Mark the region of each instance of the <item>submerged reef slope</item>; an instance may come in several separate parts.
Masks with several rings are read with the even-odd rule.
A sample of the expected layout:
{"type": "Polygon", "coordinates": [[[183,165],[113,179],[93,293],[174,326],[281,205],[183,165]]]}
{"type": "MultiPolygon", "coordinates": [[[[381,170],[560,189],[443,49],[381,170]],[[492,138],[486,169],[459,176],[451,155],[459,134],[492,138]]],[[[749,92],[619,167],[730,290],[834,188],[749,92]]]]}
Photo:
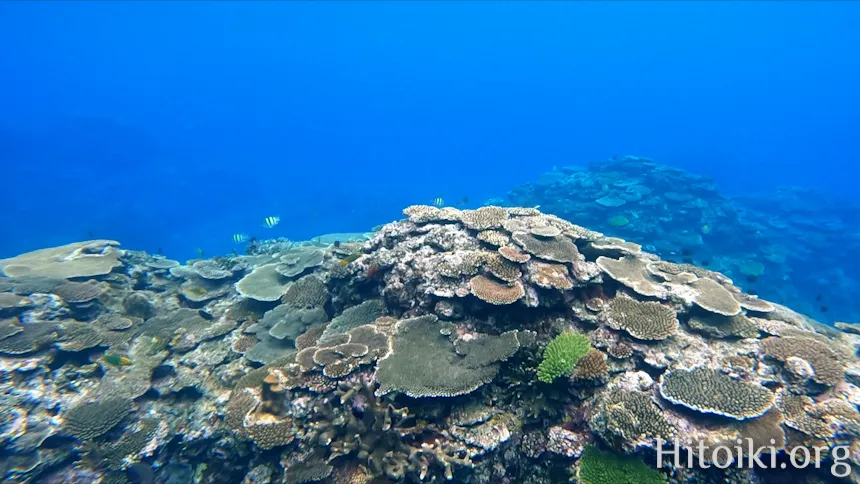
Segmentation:
{"type": "Polygon", "coordinates": [[[795,309],[823,321],[860,320],[860,308],[854,295],[860,292],[860,264],[844,255],[860,252],[860,207],[826,193],[794,187],[784,188],[768,193],[726,196],[707,178],[640,157],[626,156],[579,166],[563,167],[544,174],[534,182],[521,185],[510,191],[504,200],[491,200],[496,205],[540,206],[542,210],[599,231],[641,244],[648,250],[667,260],[703,265],[726,274],[746,289],[784,304],[790,302],[795,309]]]}
{"type": "MultiPolygon", "coordinates": [[[[77,482],[344,483],[398,482],[523,483],[582,482],[760,483],[785,482],[779,469],[703,469],[667,462],[657,468],[657,441],[678,439],[682,452],[710,462],[715,448],[746,438],[782,458],[794,446],[848,447],[849,482],[860,482],[860,366],[856,357],[860,336],[851,324],[837,330],[740,290],[727,275],[703,267],[664,260],[635,244],[530,208],[488,206],[473,211],[414,205],[404,210],[406,218],[383,226],[365,242],[261,242],[245,255],[181,263],[122,248],[115,242],[93,241],[30,253],[5,261],[7,277],[0,279],[0,417],[1,472],[5,482],[77,482]],[[87,263],[76,266],[82,247],[87,263]]],[[[794,482],[831,482],[827,465],[793,474],[794,482]]]]}

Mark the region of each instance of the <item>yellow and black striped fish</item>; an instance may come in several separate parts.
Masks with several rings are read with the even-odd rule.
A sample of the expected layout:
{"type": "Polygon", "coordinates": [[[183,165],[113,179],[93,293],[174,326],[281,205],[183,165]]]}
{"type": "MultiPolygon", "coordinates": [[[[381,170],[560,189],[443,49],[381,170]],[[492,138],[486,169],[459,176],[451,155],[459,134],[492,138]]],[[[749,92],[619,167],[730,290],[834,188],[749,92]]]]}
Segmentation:
{"type": "Polygon", "coordinates": [[[442,197],[435,197],[433,201],[433,205],[437,207],[441,207],[444,205],[444,201],[442,197]]]}
{"type": "Polygon", "coordinates": [[[272,228],[279,224],[280,220],[280,216],[269,216],[264,219],[263,223],[263,227],[268,228],[272,228]]]}
{"type": "Polygon", "coordinates": [[[249,236],[245,234],[241,233],[237,233],[233,235],[233,242],[239,244],[246,242],[249,240],[249,236]]]}

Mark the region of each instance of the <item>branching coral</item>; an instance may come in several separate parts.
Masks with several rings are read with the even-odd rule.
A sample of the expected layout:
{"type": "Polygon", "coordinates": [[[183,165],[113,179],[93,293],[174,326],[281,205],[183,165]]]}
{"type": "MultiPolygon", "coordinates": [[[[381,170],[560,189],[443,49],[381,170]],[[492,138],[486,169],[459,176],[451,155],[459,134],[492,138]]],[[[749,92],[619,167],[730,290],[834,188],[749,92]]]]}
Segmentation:
{"type": "Polygon", "coordinates": [[[587,336],[576,333],[563,333],[551,341],[544,351],[543,359],[537,370],[537,379],[545,383],[550,383],[559,377],[570,375],[576,365],[588,352],[591,348],[587,336]]]}
{"type": "Polygon", "coordinates": [[[666,476],[661,472],[648,466],[642,461],[635,457],[618,455],[610,452],[603,451],[591,445],[584,448],[576,469],[576,477],[581,484],[665,484],[667,480],[666,476]]]}

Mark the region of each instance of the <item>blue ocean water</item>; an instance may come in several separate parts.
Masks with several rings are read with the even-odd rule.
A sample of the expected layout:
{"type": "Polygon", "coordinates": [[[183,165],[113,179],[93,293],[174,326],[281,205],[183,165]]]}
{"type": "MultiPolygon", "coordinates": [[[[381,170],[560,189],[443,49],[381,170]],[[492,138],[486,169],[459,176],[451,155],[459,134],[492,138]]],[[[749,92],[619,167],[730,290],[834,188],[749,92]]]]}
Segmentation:
{"type": "MultiPolygon", "coordinates": [[[[860,118],[860,58],[856,56],[858,2],[611,2],[589,3],[331,2],[234,3],[220,2],[8,2],[0,4],[0,147],[3,170],[0,257],[88,238],[117,239],[126,247],[162,253],[177,259],[231,252],[233,233],[303,240],[327,232],[364,231],[399,217],[402,207],[443,197],[450,205],[466,196],[473,208],[559,166],[585,163],[619,154],[636,154],[710,178],[728,195],[769,194],[786,184],[819,190],[849,207],[860,200],[856,190],[860,149],[855,137],[860,118]],[[260,227],[265,216],[279,215],[282,223],[271,229],[260,227]]],[[[834,270],[817,267],[811,252],[808,270],[834,270]]],[[[847,250],[843,263],[857,265],[847,250]]],[[[858,226],[847,224],[844,231],[856,234],[858,226]]]]}

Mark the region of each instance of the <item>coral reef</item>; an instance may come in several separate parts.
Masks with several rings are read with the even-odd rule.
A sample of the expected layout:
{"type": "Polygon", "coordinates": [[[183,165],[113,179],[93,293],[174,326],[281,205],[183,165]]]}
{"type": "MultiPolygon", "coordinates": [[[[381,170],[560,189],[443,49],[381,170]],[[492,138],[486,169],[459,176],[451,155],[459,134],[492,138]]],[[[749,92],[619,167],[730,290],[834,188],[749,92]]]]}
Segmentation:
{"type": "MultiPolygon", "coordinates": [[[[274,240],[249,243],[248,254],[177,262],[97,241],[34,252],[2,261],[5,278],[0,278],[0,443],[3,482],[278,482],[365,483],[372,482],[545,483],[573,481],[596,484],[651,483],[772,482],[774,469],[700,469],[655,462],[658,441],[677,438],[685,456],[744,438],[769,446],[780,459],[795,445],[848,446],[850,465],[860,470],[860,366],[856,357],[860,336],[854,325],[825,326],[786,307],[742,291],[729,277],[711,269],[662,259],[643,245],[612,237],[531,208],[488,206],[473,211],[415,205],[404,210],[405,218],[349,241],[328,237],[305,242],[274,240]]],[[[641,226],[639,209],[657,194],[644,183],[615,181],[608,189],[588,186],[591,207],[618,211],[613,227],[641,226]]],[[[659,195],[661,203],[685,204],[697,200],[681,192],[659,195]]],[[[769,275],[772,266],[747,262],[741,274],[769,275]]],[[[826,480],[824,468],[806,473],[826,480]]]]}
{"type": "Polygon", "coordinates": [[[860,266],[846,262],[840,255],[860,248],[860,240],[853,229],[860,217],[860,208],[850,200],[841,199],[825,191],[796,187],[786,187],[767,193],[746,192],[732,195],[721,193],[714,182],[705,177],[635,156],[620,156],[579,166],[564,166],[543,174],[535,181],[517,186],[503,198],[492,199],[488,203],[501,206],[540,206],[542,210],[596,230],[637,243],[666,260],[699,264],[722,272],[770,300],[782,303],[822,320],[860,321],[860,310],[849,295],[860,292],[860,266]]]}

